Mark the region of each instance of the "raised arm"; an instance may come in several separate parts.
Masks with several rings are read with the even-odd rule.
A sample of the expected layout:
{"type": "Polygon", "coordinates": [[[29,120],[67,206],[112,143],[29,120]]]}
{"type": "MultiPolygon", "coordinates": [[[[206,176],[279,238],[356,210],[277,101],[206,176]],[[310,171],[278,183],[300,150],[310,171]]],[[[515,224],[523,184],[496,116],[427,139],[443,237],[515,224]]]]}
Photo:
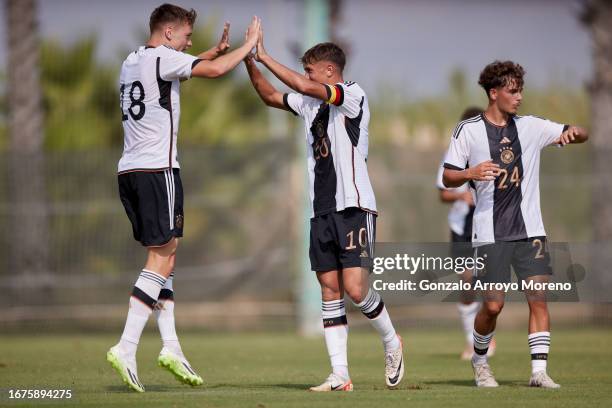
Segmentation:
{"type": "Polygon", "coordinates": [[[265,50],[263,43],[263,30],[260,30],[255,59],[263,64],[281,81],[289,87],[299,93],[323,100],[329,99],[329,90],[325,85],[311,80],[304,75],[292,70],[270,57],[265,50]]]}
{"type": "Polygon", "coordinates": [[[197,57],[202,60],[213,60],[218,57],[225,54],[230,47],[229,39],[229,35],[230,23],[226,21],[223,30],[221,38],[218,44],[208,50],[201,53],[197,57]]]}
{"type": "Polygon", "coordinates": [[[245,65],[250,79],[255,89],[259,96],[266,105],[279,109],[288,110],[283,101],[283,94],[278,91],[265,77],[257,67],[252,54],[249,54],[244,60],[245,65]]]}
{"type": "Polygon", "coordinates": [[[252,21],[247,30],[247,39],[243,45],[235,50],[224,55],[218,57],[213,60],[203,60],[196,64],[192,71],[192,77],[196,77],[215,78],[223,75],[230,71],[243,60],[256,45],[258,39],[261,23],[260,19],[255,16],[252,21]]]}

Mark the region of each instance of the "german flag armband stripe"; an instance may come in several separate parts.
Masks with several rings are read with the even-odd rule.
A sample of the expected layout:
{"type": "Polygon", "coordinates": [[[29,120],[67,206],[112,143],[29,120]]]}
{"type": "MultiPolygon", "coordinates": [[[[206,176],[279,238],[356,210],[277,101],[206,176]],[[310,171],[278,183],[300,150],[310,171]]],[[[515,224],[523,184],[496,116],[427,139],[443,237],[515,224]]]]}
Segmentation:
{"type": "Polygon", "coordinates": [[[334,85],[329,85],[325,84],[327,90],[327,94],[328,98],[326,102],[327,102],[336,106],[341,106],[344,101],[344,91],[342,86],[338,84],[334,85]]]}

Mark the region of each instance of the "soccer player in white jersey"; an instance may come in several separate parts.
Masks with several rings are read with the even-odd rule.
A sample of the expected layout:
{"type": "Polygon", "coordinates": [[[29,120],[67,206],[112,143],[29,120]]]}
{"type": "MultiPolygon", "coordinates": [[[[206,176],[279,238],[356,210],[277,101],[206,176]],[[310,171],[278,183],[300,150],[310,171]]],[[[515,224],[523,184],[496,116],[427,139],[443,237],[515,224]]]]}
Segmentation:
{"type": "MultiPolygon", "coordinates": [[[[471,190],[467,182],[456,188],[448,188],[444,186],[443,181],[444,162],[443,161],[438,170],[436,185],[439,190],[440,202],[452,204],[448,214],[448,222],[450,231],[451,249],[452,258],[463,257],[473,257],[471,246],[472,218],[475,206],[471,190]]],[[[462,290],[460,294],[460,300],[457,305],[466,340],[466,345],[460,356],[461,360],[471,360],[473,353],[473,330],[475,317],[480,307],[480,303],[475,298],[474,290],[462,290]]],[[[482,109],[477,107],[468,107],[461,116],[461,121],[477,116],[482,113],[482,109]]],[[[459,277],[464,281],[470,283],[472,282],[472,271],[468,270],[459,277]]],[[[493,339],[488,351],[488,356],[493,356],[495,348],[495,339],[493,339]]]]}
{"type": "Polygon", "coordinates": [[[401,338],[397,335],[380,295],[368,286],[368,268],[372,262],[375,237],[376,202],[367,171],[369,107],[367,98],[363,90],[357,83],[344,81],[342,73],[345,65],[345,53],[334,43],[316,44],[300,58],[306,75],[295,72],[276,61],[266,53],[263,44],[263,34],[260,34],[256,55],[245,58],[245,64],[254,87],[261,98],[269,106],[288,111],[301,117],[304,121],[310,196],[312,208],[310,223],[310,262],[322,289],[322,317],[326,344],[333,371],[323,383],[309,389],[313,391],[350,391],[354,388],[349,375],[347,356],[348,327],[343,297],[345,292],[369,320],[381,336],[385,353],[385,380],[389,388],[397,387],[402,379],[404,370],[401,338]],[[281,94],[270,84],[257,68],[254,59],[260,62],[285,84],[298,93],[281,94]]]}
{"type": "Polygon", "coordinates": [[[241,62],[255,45],[259,34],[260,19],[254,17],[247,31],[245,44],[227,54],[229,23],[225,25],[222,38],[218,45],[196,56],[184,53],[191,45],[191,38],[196,11],[164,3],[152,12],[150,19],[150,37],[146,45],[131,53],[123,63],[120,75],[120,103],[124,132],[124,151],[118,165],[118,179],[120,198],[132,226],[134,238],[147,248],[146,263],[133,288],[125,327],[119,342],[108,351],[107,359],[131,389],[142,393],[144,389],[137,375],[136,352],[141,333],[151,313],[155,312],[163,344],[158,360],[159,365],[167,369],[181,382],[192,385],[200,385],[204,381],[194,371],[183,354],[176,332],[174,323],[173,272],[178,239],[183,235],[184,218],[183,211],[183,193],[177,157],[177,139],[180,111],[179,82],[194,77],[215,78],[228,72],[241,62]]]}
{"type": "MultiPolygon", "coordinates": [[[[476,256],[483,258],[485,266],[475,276],[485,283],[511,282],[510,265],[520,281],[547,282],[552,272],[540,207],[539,180],[540,151],[547,146],[560,146],[584,142],[589,138],[586,130],[579,127],[560,124],[533,116],[518,116],[517,112],[522,100],[524,69],[512,61],[495,61],[484,68],[478,81],[488,96],[488,107],[483,114],[459,123],[452,136],[444,167],[443,181],[446,187],[456,187],[468,182],[475,184],[476,206],[473,218],[472,240],[476,256]]],[[[531,354],[532,374],[529,382],[530,386],[549,388],[560,387],[548,375],[546,369],[550,343],[549,315],[544,291],[525,290],[529,310],[528,342],[531,354]]],[[[498,387],[497,383],[488,364],[486,354],[495,329],[497,318],[504,304],[504,291],[489,290],[483,293],[483,304],[474,321],[474,354],[472,360],[477,387],[498,387]]]]}

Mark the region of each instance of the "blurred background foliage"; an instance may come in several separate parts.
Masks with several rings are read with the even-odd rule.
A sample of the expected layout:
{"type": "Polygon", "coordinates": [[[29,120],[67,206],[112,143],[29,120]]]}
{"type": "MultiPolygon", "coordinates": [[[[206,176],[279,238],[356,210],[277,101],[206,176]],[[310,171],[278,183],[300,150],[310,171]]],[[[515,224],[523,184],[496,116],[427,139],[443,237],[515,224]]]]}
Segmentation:
{"type": "MultiPolygon", "coordinates": [[[[372,112],[370,134],[375,136],[377,143],[388,143],[396,145],[410,145],[417,148],[426,149],[442,146],[446,147],[450,136],[462,113],[469,105],[486,109],[487,101],[485,92],[475,83],[476,79],[468,79],[462,70],[456,69],[449,74],[446,94],[433,97],[409,101],[393,90],[391,85],[381,84],[381,97],[370,101],[372,112]]],[[[590,123],[588,97],[586,90],[569,88],[560,82],[552,82],[543,88],[530,88],[529,83],[529,73],[527,72],[522,104],[520,114],[533,114],[563,123],[580,124],[587,127],[590,123]]]]}
{"type": "MultiPolygon", "coordinates": [[[[119,118],[117,79],[121,61],[131,50],[123,50],[114,61],[96,59],[97,38],[94,34],[67,46],[52,39],[45,39],[41,46],[41,78],[45,115],[45,148],[49,151],[73,150],[122,146],[122,130],[119,118]]],[[[236,70],[223,77],[213,80],[191,80],[181,84],[181,100],[180,144],[183,149],[192,146],[242,145],[269,140],[271,136],[268,108],[259,101],[246,76],[236,72],[244,69],[239,65],[236,70]]],[[[485,95],[462,70],[456,69],[449,74],[447,92],[439,96],[410,100],[394,90],[392,84],[381,83],[378,97],[370,100],[372,115],[370,133],[377,144],[406,145],[422,149],[439,148],[447,143],[448,137],[465,107],[474,105],[483,107],[487,104],[485,95]]],[[[589,125],[588,95],[584,89],[573,89],[553,80],[545,88],[530,88],[528,72],[521,111],[558,121],[589,125]]],[[[204,24],[194,30],[192,53],[207,49],[216,44],[219,34],[213,30],[219,26],[214,18],[209,18],[204,24]]],[[[2,96],[0,104],[0,150],[7,147],[6,114],[7,100],[2,96]]],[[[295,129],[297,119],[288,119],[291,123],[291,129],[295,129]]],[[[0,82],[4,85],[6,73],[0,73],[0,82]]],[[[143,45],[147,35],[143,32],[141,36],[143,45]]]]}
{"type": "MultiPolygon", "coordinates": [[[[144,29],[131,49],[118,50],[116,58],[100,60],[96,57],[99,40],[95,35],[80,37],[69,45],[45,37],[41,43],[40,56],[44,117],[44,161],[31,178],[25,171],[27,167],[10,165],[13,152],[8,152],[6,74],[0,71],[0,156],[6,164],[0,171],[0,222],[6,232],[0,239],[0,288],[5,293],[0,306],[20,304],[38,305],[43,312],[50,306],[100,304],[124,306],[126,290],[145,255],[132,237],[130,225],[117,197],[116,168],[123,144],[118,91],[118,75],[123,58],[148,39],[144,29]],[[49,246],[48,257],[43,269],[32,275],[15,274],[7,262],[12,251],[33,258],[30,249],[14,237],[14,223],[33,218],[28,207],[12,201],[16,185],[6,182],[24,171],[23,185],[40,191],[36,209],[49,239],[33,236],[33,246],[49,246]],[[32,181],[37,175],[41,180],[40,189],[32,181]]],[[[295,302],[295,276],[302,271],[302,224],[306,221],[303,126],[299,118],[267,108],[254,92],[241,65],[234,71],[216,80],[194,79],[181,84],[181,111],[179,151],[185,193],[185,237],[180,246],[178,293],[188,302],[243,300],[295,302]]],[[[448,74],[446,91],[432,97],[408,97],[382,78],[377,89],[367,89],[371,108],[369,169],[381,214],[377,222],[377,239],[381,242],[445,242],[448,238],[447,205],[440,203],[434,179],[451,133],[465,107],[474,105],[484,108],[487,98],[474,79],[458,68],[448,74]]],[[[542,204],[544,220],[553,241],[591,241],[594,227],[589,221],[594,191],[592,160],[594,149],[588,145],[571,148],[571,155],[564,149],[546,149],[542,156],[542,204]]],[[[531,87],[528,70],[521,111],[564,123],[590,124],[590,108],[586,88],[572,88],[552,77],[547,86],[531,87]]],[[[192,53],[203,51],[218,43],[220,21],[211,17],[194,30],[192,53]]],[[[235,31],[231,44],[236,48],[242,41],[235,31]]],[[[101,307],[97,317],[108,319],[101,307]]],[[[268,314],[276,319],[276,309],[268,314]]]]}
{"type": "MultiPolygon", "coordinates": [[[[122,57],[114,61],[96,61],[96,37],[92,35],[67,46],[51,39],[45,39],[41,45],[41,85],[43,89],[43,103],[45,114],[45,147],[47,151],[74,150],[122,146],[123,137],[118,105],[118,75],[122,57]]],[[[259,142],[267,138],[267,108],[261,103],[245,77],[233,72],[215,80],[192,80],[181,84],[181,115],[180,142],[183,147],[191,145],[217,145],[259,142]]],[[[209,49],[217,42],[217,34],[211,31],[216,24],[209,20],[204,26],[194,30],[192,51],[209,49]]],[[[6,107],[8,102],[3,96],[0,119],[0,148],[6,148],[6,107]]],[[[146,35],[142,33],[142,45],[146,40],[146,35]]],[[[121,57],[132,51],[124,50],[121,57]]],[[[1,75],[0,80],[4,81],[5,76],[1,75]]]]}

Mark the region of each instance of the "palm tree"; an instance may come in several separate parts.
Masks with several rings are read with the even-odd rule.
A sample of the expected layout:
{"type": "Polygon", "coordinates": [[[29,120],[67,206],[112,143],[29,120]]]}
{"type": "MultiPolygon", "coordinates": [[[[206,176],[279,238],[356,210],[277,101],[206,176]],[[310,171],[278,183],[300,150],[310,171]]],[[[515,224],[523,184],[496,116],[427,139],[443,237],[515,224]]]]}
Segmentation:
{"type": "Polygon", "coordinates": [[[7,102],[10,160],[7,160],[9,180],[7,197],[11,203],[10,221],[6,229],[8,236],[8,271],[12,274],[17,274],[26,279],[36,277],[36,281],[40,283],[40,278],[48,269],[48,207],[46,203],[44,168],[45,164],[43,152],[43,117],[39,79],[39,44],[36,0],[5,0],[6,20],[8,39],[8,57],[7,102]]]}
{"type": "MultiPolygon", "coordinates": [[[[612,118],[610,114],[612,110],[612,23],[612,0],[590,0],[583,9],[582,20],[590,31],[592,42],[593,65],[594,71],[593,79],[590,87],[592,123],[591,140],[593,155],[593,177],[595,181],[592,198],[592,221],[594,246],[592,260],[592,267],[603,287],[610,287],[612,280],[607,272],[612,262],[612,252],[606,250],[598,243],[608,243],[612,241],[612,184],[610,180],[611,171],[609,163],[611,150],[610,145],[612,130],[612,118]]],[[[601,307],[600,313],[606,314],[605,308],[601,307]]]]}

